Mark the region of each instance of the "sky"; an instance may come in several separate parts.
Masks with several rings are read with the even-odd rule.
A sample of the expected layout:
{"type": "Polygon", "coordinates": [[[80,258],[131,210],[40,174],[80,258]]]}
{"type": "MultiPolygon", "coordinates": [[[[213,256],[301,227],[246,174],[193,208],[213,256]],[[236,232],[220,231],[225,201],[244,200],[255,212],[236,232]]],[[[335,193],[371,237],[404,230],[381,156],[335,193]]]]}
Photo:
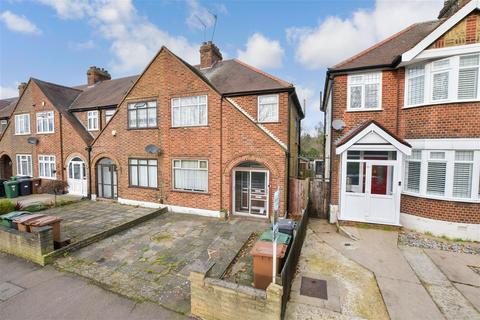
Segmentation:
{"type": "Polygon", "coordinates": [[[321,93],[323,89],[326,69],[359,52],[416,22],[436,19],[444,0],[329,0],[307,1],[264,0],[222,1],[191,0],[185,1],[161,0],[0,0],[0,98],[16,96],[18,84],[32,77],[59,84],[70,86],[86,83],[86,70],[93,65],[107,69],[114,78],[141,73],[163,44],[193,65],[199,62],[199,47],[204,40],[213,40],[220,49],[225,59],[237,58],[295,85],[300,101],[306,101],[306,117],[302,123],[304,132],[313,132],[323,118],[319,108],[321,93]],[[216,28],[215,23],[214,14],[217,18],[216,28]]]}

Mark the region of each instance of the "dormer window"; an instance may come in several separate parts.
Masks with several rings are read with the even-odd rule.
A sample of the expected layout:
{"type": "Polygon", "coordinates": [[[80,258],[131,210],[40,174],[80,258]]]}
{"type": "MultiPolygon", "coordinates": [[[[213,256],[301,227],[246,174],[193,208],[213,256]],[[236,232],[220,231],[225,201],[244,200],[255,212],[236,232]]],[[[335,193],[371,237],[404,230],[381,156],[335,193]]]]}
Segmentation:
{"type": "Polygon", "coordinates": [[[368,111],[381,110],[381,84],[382,76],[381,72],[373,72],[375,73],[357,74],[348,75],[348,85],[347,108],[348,111],[368,111]]]}
{"type": "Polygon", "coordinates": [[[478,100],[479,94],[479,73],[480,63],[479,54],[469,54],[471,55],[455,56],[445,59],[437,60],[429,63],[410,66],[406,70],[405,93],[405,106],[409,107],[430,104],[435,104],[478,100]]]}

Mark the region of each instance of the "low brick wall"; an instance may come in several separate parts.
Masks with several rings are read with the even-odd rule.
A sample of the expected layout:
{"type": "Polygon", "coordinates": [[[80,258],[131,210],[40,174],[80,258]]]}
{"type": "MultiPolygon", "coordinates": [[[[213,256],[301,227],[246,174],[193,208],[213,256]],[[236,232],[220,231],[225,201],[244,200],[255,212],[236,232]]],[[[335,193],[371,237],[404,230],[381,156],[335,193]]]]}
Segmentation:
{"type": "Polygon", "coordinates": [[[41,265],[45,265],[44,255],[54,250],[53,245],[53,241],[52,228],[49,226],[38,228],[32,233],[20,232],[14,229],[6,228],[0,225],[0,251],[7,253],[32,261],[41,265]]]}
{"type": "Polygon", "coordinates": [[[216,319],[214,320],[251,319],[274,320],[281,320],[281,308],[283,289],[280,285],[274,284],[270,284],[266,291],[244,286],[218,279],[207,277],[212,266],[205,272],[191,272],[190,276],[191,288],[191,314],[205,320],[216,319]]]}

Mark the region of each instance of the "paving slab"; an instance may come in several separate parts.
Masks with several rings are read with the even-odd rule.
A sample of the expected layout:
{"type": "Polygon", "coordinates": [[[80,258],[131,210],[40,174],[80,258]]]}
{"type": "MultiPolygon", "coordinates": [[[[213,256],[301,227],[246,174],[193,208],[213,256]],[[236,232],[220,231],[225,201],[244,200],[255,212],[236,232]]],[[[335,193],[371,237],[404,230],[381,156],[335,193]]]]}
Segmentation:
{"type": "Polygon", "coordinates": [[[429,249],[425,249],[424,251],[435,264],[447,277],[450,281],[480,287],[480,276],[472,270],[469,266],[475,266],[480,267],[480,255],[476,255],[429,249]]]}
{"type": "Polygon", "coordinates": [[[21,287],[8,282],[5,282],[0,284],[0,301],[6,301],[11,298],[18,294],[24,290],[25,289],[21,287]]]}
{"type": "Polygon", "coordinates": [[[478,287],[456,283],[454,283],[454,285],[472,304],[480,313],[480,288],[478,287]]]}

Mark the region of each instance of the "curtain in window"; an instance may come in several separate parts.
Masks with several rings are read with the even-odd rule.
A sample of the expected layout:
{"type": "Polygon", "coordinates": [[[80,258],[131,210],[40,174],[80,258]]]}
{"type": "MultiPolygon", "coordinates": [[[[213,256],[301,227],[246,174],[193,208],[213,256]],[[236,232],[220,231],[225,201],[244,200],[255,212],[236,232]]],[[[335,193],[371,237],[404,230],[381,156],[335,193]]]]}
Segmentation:
{"type": "Polygon", "coordinates": [[[174,127],[207,125],[208,120],[207,109],[207,96],[195,96],[191,97],[186,97],[176,98],[172,99],[172,124],[174,127]]]}
{"type": "Polygon", "coordinates": [[[205,192],[208,190],[208,172],[207,168],[206,161],[189,160],[174,160],[174,189],[205,192]]]}

